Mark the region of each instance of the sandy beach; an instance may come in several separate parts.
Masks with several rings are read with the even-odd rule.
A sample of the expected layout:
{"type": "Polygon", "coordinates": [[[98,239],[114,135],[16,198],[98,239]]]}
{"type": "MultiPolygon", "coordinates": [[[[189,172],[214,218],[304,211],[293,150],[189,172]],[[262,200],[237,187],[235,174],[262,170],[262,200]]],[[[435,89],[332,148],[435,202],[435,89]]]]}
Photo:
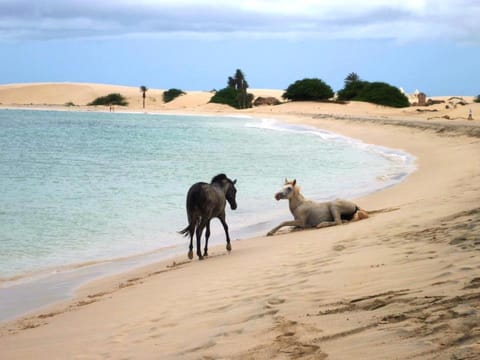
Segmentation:
{"type": "MultiPolygon", "coordinates": [[[[355,200],[363,209],[399,208],[394,211],[374,215],[366,220],[323,229],[287,232],[271,237],[260,237],[232,242],[233,251],[228,255],[223,246],[211,249],[207,261],[189,261],[185,255],[113,277],[100,279],[78,289],[74,298],[0,325],[0,359],[476,359],[480,358],[480,174],[480,104],[472,104],[473,97],[463,97],[469,104],[446,109],[444,103],[425,108],[393,109],[354,101],[346,105],[308,102],[259,107],[241,111],[208,102],[211,94],[207,92],[191,92],[165,105],[161,99],[162,89],[147,92],[147,112],[206,114],[233,114],[275,119],[322,128],[375,144],[406,151],[416,157],[417,170],[399,185],[355,200]],[[475,120],[466,120],[470,109],[475,120]]],[[[96,97],[112,92],[124,93],[131,105],[125,111],[142,111],[140,89],[96,84],[19,84],[0,86],[0,107],[109,111],[103,108],[91,109],[84,106],[96,97]],[[66,102],[73,102],[76,106],[64,107],[66,102]]],[[[281,90],[250,90],[257,96],[281,96],[281,90]]],[[[292,217],[285,202],[285,221],[292,217]]]]}

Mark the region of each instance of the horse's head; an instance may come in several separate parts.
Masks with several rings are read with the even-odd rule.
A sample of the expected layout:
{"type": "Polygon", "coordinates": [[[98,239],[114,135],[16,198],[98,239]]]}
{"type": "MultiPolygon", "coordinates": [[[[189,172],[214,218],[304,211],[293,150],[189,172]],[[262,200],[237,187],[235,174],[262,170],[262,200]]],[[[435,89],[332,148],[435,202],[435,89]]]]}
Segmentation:
{"type": "Polygon", "coordinates": [[[285,178],[285,183],[281,190],[275,194],[275,199],[278,201],[282,199],[290,199],[294,192],[294,189],[296,185],[296,180],[290,181],[286,180],[285,178]]]}
{"type": "Polygon", "coordinates": [[[213,178],[211,184],[216,183],[220,185],[220,186],[224,191],[226,200],[227,200],[230,205],[231,209],[234,210],[237,208],[236,197],[237,189],[236,191],[235,185],[237,181],[238,180],[231,180],[224,174],[219,174],[213,178]]]}
{"type": "Polygon", "coordinates": [[[232,181],[228,178],[228,183],[225,195],[226,199],[229,203],[232,210],[234,210],[237,208],[236,197],[237,189],[236,191],[235,185],[237,181],[236,179],[232,181]]]}

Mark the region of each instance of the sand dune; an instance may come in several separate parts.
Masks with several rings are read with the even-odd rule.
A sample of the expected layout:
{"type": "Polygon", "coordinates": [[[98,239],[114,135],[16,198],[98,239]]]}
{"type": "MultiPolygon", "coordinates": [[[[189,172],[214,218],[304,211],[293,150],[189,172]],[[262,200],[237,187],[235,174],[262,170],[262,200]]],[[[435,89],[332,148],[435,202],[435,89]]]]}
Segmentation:
{"type": "MultiPolygon", "coordinates": [[[[85,109],[87,104],[99,97],[114,93],[119,93],[127,99],[129,105],[125,107],[120,107],[116,110],[142,110],[142,94],[139,87],[132,87],[112,85],[83,83],[34,83],[32,84],[18,84],[0,85],[0,106],[6,107],[13,106],[25,106],[50,108],[55,107],[63,107],[66,103],[71,103],[80,108],[85,109]]],[[[188,91],[183,95],[168,103],[164,103],[163,98],[164,89],[149,89],[146,94],[146,107],[147,111],[160,110],[172,110],[195,109],[202,106],[207,110],[216,111],[226,110],[224,106],[208,103],[213,94],[206,91],[188,91]]],[[[276,96],[280,98],[283,92],[278,90],[260,90],[255,91],[258,96],[276,96]]],[[[89,107],[90,111],[96,107],[89,107]]],[[[101,111],[103,107],[97,107],[101,111]]]]}
{"type": "MultiPolygon", "coordinates": [[[[204,104],[205,94],[193,93],[185,95],[181,106],[171,106],[171,111],[213,112],[247,114],[321,127],[372,143],[408,151],[417,157],[418,170],[399,185],[356,200],[365,210],[398,206],[396,211],[374,215],[369,219],[345,225],[317,230],[290,232],[276,236],[233,241],[233,250],[229,256],[222,246],[211,250],[211,256],[205,261],[187,261],[186,255],[115,277],[99,280],[80,289],[74,299],[2,325],[0,329],[0,354],[2,359],[372,359],[480,359],[480,267],[478,260],[480,245],[480,137],[478,121],[448,120],[427,120],[427,115],[412,109],[391,109],[360,103],[345,105],[310,103],[296,103],[238,111],[204,104]]],[[[477,104],[451,110],[449,114],[463,114],[468,107],[480,116],[480,109],[477,104]]],[[[0,102],[5,103],[5,91],[0,89],[0,102]]],[[[291,216],[285,203],[285,220],[291,216]]]]}
{"type": "Polygon", "coordinates": [[[118,92],[129,98],[138,97],[141,101],[141,94],[139,89],[129,87],[95,84],[81,84],[59,83],[47,83],[43,84],[17,84],[0,86],[0,103],[3,105],[42,105],[46,106],[51,105],[63,105],[70,102],[76,105],[86,105],[97,97],[106,95],[110,93],[118,92]]]}
{"type": "MultiPolygon", "coordinates": [[[[126,97],[129,104],[127,107],[117,107],[116,111],[142,111],[142,95],[138,87],[83,83],[34,83],[32,84],[18,84],[0,85],[0,107],[20,107],[76,109],[85,110],[108,111],[108,107],[87,107],[88,104],[98,97],[113,93],[119,93],[126,97]],[[66,103],[72,103],[76,106],[64,107],[66,103]]],[[[480,119],[480,103],[473,103],[473,96],[462,96],[469,104],[465,106],[458,105],[445,110],[445,104],[439,104],[427,107],[412,107],[404,109],[397,109],[359,102],[351,102],[345,105],[326,103],[286,103],[279,106],[264,106],[242,112],[281,114],[313,114],[355,116],[380,118],[385,117],[412,117],[425,120],[448,121],[445,116],[458,121],[466,120],[471,109],[475,118],[480,119]]],[[[163,103],[163,93],[166,89],[148,89],[147,94],[145,111],[154,112],[186,112],[191,111],[207,113],[225,112],[232,113],[239,111],[223,105],[208,103],[213,93],[206,91],[191,91],[185,90],[186,94],[179,97],[168,103],[163,103]]],[[[264,96],[262,97],[272,96],[280,100],[284,90],[264,89],[248,89],[255,97],[264,96]]],[[[448,101],[450,96],[435,97],[436,100],[448,101]]]]}

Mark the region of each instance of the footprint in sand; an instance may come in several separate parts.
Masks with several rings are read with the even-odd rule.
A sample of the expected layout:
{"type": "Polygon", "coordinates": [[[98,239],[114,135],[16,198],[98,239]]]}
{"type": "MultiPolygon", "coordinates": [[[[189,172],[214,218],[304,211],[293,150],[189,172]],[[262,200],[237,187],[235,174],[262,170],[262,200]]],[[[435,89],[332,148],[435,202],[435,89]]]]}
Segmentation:
{"type": "Polygon", "coordinates": [[[185,350],[182,354],[194,353],[199,351],[202,350],[206,350],[215,346],[216,344],[216,342],[212,340],[198,346],[185,350]]]}
{"type": "Polygon", "coordinates": [[[343,245],[339,244],[340,245],[335,245],[333,248],[334,251],[339,252],[340,252],[346,249],[347,248],[343,245]]]}
{"type": "Polygon", "coordinates": [[[277,305],[283,304],[285,301],[285,299],[279,298],[271,298],[267,300],[267,304],[270,305],[274,306],[277,305]]]}

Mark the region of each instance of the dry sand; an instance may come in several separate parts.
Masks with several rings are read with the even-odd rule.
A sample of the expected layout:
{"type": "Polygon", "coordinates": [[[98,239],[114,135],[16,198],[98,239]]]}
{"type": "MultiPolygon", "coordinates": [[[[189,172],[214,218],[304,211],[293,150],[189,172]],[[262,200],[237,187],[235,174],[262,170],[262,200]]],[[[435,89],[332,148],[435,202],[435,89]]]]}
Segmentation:
{"type": "MultiPolygon", "coordinates": [[[[416,156],[418,169],[401,184],[355,201],[365,209],[399,207],[397,211],[375,215],[359,222],[318,230],[302,231],[232,242],[233,250],[228,256],[223,246],[211,250],[211,257],[205,261],[187,261],[184,256],[118,276],[99,280],[80,289],[74,299],[0,326],[0,359],[344,359],[476,359],[480,358],[480,178],[480,121],[448,120],[426,120],[431,114],[417,112],[416,108],[392,109],[360,103],[344,105],[309,103],[298,103],[240,111],[205,103],[208,94],[190,93],[159,110],[196,113],[225,113],[247,114],[321,127],[372,143],[405,150],[416,156]]],[[[12,106],[34,103],[15,86],[0,87],[0,104],[12,106]]],[[[437,105],[439,116],[466,117],[470,108],[480,117],[480,106],[475,104],[447,110],[437,105]]],[[[64,90],[70,100],[90,98],[85,93],[92,85],[70,85],[64,90]]],[[[31,90],[48,107],[47,89],[53,85],[31,90]]],[[[285,219],[291,218],[285,202],[285,219]]]]}

